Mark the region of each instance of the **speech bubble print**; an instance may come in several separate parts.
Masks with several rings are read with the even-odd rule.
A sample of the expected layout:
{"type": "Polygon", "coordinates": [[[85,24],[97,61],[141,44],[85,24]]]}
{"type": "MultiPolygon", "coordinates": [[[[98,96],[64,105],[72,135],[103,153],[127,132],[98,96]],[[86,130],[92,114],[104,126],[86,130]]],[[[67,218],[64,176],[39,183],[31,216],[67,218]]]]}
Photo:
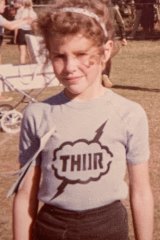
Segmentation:
{"type": "Polygon", "coordinates": [[[54,154],[52,167],[55,173],[55,175],[58,179],[62,180],[62,182],[57,189],[57,192],[53,198],[55,198],[61,194],[64,190],[67,184],[74,184],[78,183],[83,184],[89,183],[91,181],[98,181],[103,175],[107,174],[110,168],[110,163],[111,165],[113,155],[107,146],[102,146],[99,140],[100,136],[102,135],[104,126],[105,126],[106,122],[96,131],[96,135],[92,141],[89,141],[84,139],[80,139],[74,142],[65,142],[58,148],[54,152],[54,154]]]}

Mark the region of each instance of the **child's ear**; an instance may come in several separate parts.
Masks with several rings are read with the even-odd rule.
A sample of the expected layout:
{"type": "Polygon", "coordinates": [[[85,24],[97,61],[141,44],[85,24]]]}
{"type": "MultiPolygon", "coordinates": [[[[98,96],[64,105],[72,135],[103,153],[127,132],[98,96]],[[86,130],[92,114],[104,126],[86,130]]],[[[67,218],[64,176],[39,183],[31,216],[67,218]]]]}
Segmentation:
{"type": "Polygon", "coordinates": [[[106,63],[110,58],[112,53],[113,47],[113,41],[111,40],[109,40],[105,43],[104,48],[104,59],[106,63]]]}

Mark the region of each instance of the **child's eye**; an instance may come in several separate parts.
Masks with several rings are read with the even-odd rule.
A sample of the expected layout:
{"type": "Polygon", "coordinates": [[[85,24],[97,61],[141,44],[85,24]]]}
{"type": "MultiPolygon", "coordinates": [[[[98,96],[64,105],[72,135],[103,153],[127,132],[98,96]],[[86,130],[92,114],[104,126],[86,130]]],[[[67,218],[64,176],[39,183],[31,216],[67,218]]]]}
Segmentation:
{"type": "Polygon", "coordinates": [[[52,57],[52,59],[56,60],[60,59],[64,59],[65,57],[65,55],[63,54],[53,54],[52,57]]]}
{"type": "Polygon", "coordinates": [[[64,58],[66,57],[62,54],[59,54],[54,57],[58,58],[64,58]]]}
{"type": "Polygon", "coordinates": [[[79,57],[87,56],[87,54],[82,52],[81,52],[76,54],[78,58],[79,57]]]}
{"type": "Polygon", "coordinates": [[[89,56],[87,53],[81,52],[76,54],[76,58],[80,61],[84,61],[83,62],[87,60],[88,60],[89,56]]]}

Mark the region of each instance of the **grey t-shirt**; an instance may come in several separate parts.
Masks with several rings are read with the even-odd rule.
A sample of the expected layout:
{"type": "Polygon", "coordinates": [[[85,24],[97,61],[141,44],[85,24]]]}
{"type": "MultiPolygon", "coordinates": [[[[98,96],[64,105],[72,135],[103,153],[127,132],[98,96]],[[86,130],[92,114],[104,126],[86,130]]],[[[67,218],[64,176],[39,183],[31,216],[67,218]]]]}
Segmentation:
{"type": "Polygon", "coordinates": [[[99,98],[84,102],[67,99],[63,92],[47,100],[43,103],[36,103],[32,104],[25,110],[22,127],[20,142],[20,163],[23,165],[30,159],[38,147],[39,140],[46,132],[55,126],[55,131],[48,141],[44,149],[35,164],[40,164],[42,171],[42,176],[39,193],[39,200],[46,203],[67,209],[78,210],[83,210],[97,207],[105,205],[117,200],[126,199],[128,192],[128,187],[124,180],[127,164],[137,164],[149,160],[148,125],[146,115],[143,109],[140,105],[125,98],[107,89],[105,94],[99,98]]]}

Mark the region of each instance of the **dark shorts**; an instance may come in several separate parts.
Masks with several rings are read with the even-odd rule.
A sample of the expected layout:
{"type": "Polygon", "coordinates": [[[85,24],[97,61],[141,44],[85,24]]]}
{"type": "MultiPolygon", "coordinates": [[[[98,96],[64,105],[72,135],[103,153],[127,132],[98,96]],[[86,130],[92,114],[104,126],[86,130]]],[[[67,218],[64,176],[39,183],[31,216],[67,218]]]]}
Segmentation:
{"type": "Polygon", "coordinates": [[[26,41],[25,36],[26,34],[30,34],[33,32],[30,30],[26,30],[18,29],[17,38],[16,39],[16,43],[19,45],[26,45],[26,41]]]}
{"type": "Polygon", "coordinates": [[[35,224],[34,235],[33,239],[36,240],[128,240],[128,225],[127,212],[125,208],[119,200],[113,203],[106,206],[101,207],[89,210],[81,211],[73,211],[61,209],[52,206],[46,205],[43,206],[39,213],[35,224]]]}

